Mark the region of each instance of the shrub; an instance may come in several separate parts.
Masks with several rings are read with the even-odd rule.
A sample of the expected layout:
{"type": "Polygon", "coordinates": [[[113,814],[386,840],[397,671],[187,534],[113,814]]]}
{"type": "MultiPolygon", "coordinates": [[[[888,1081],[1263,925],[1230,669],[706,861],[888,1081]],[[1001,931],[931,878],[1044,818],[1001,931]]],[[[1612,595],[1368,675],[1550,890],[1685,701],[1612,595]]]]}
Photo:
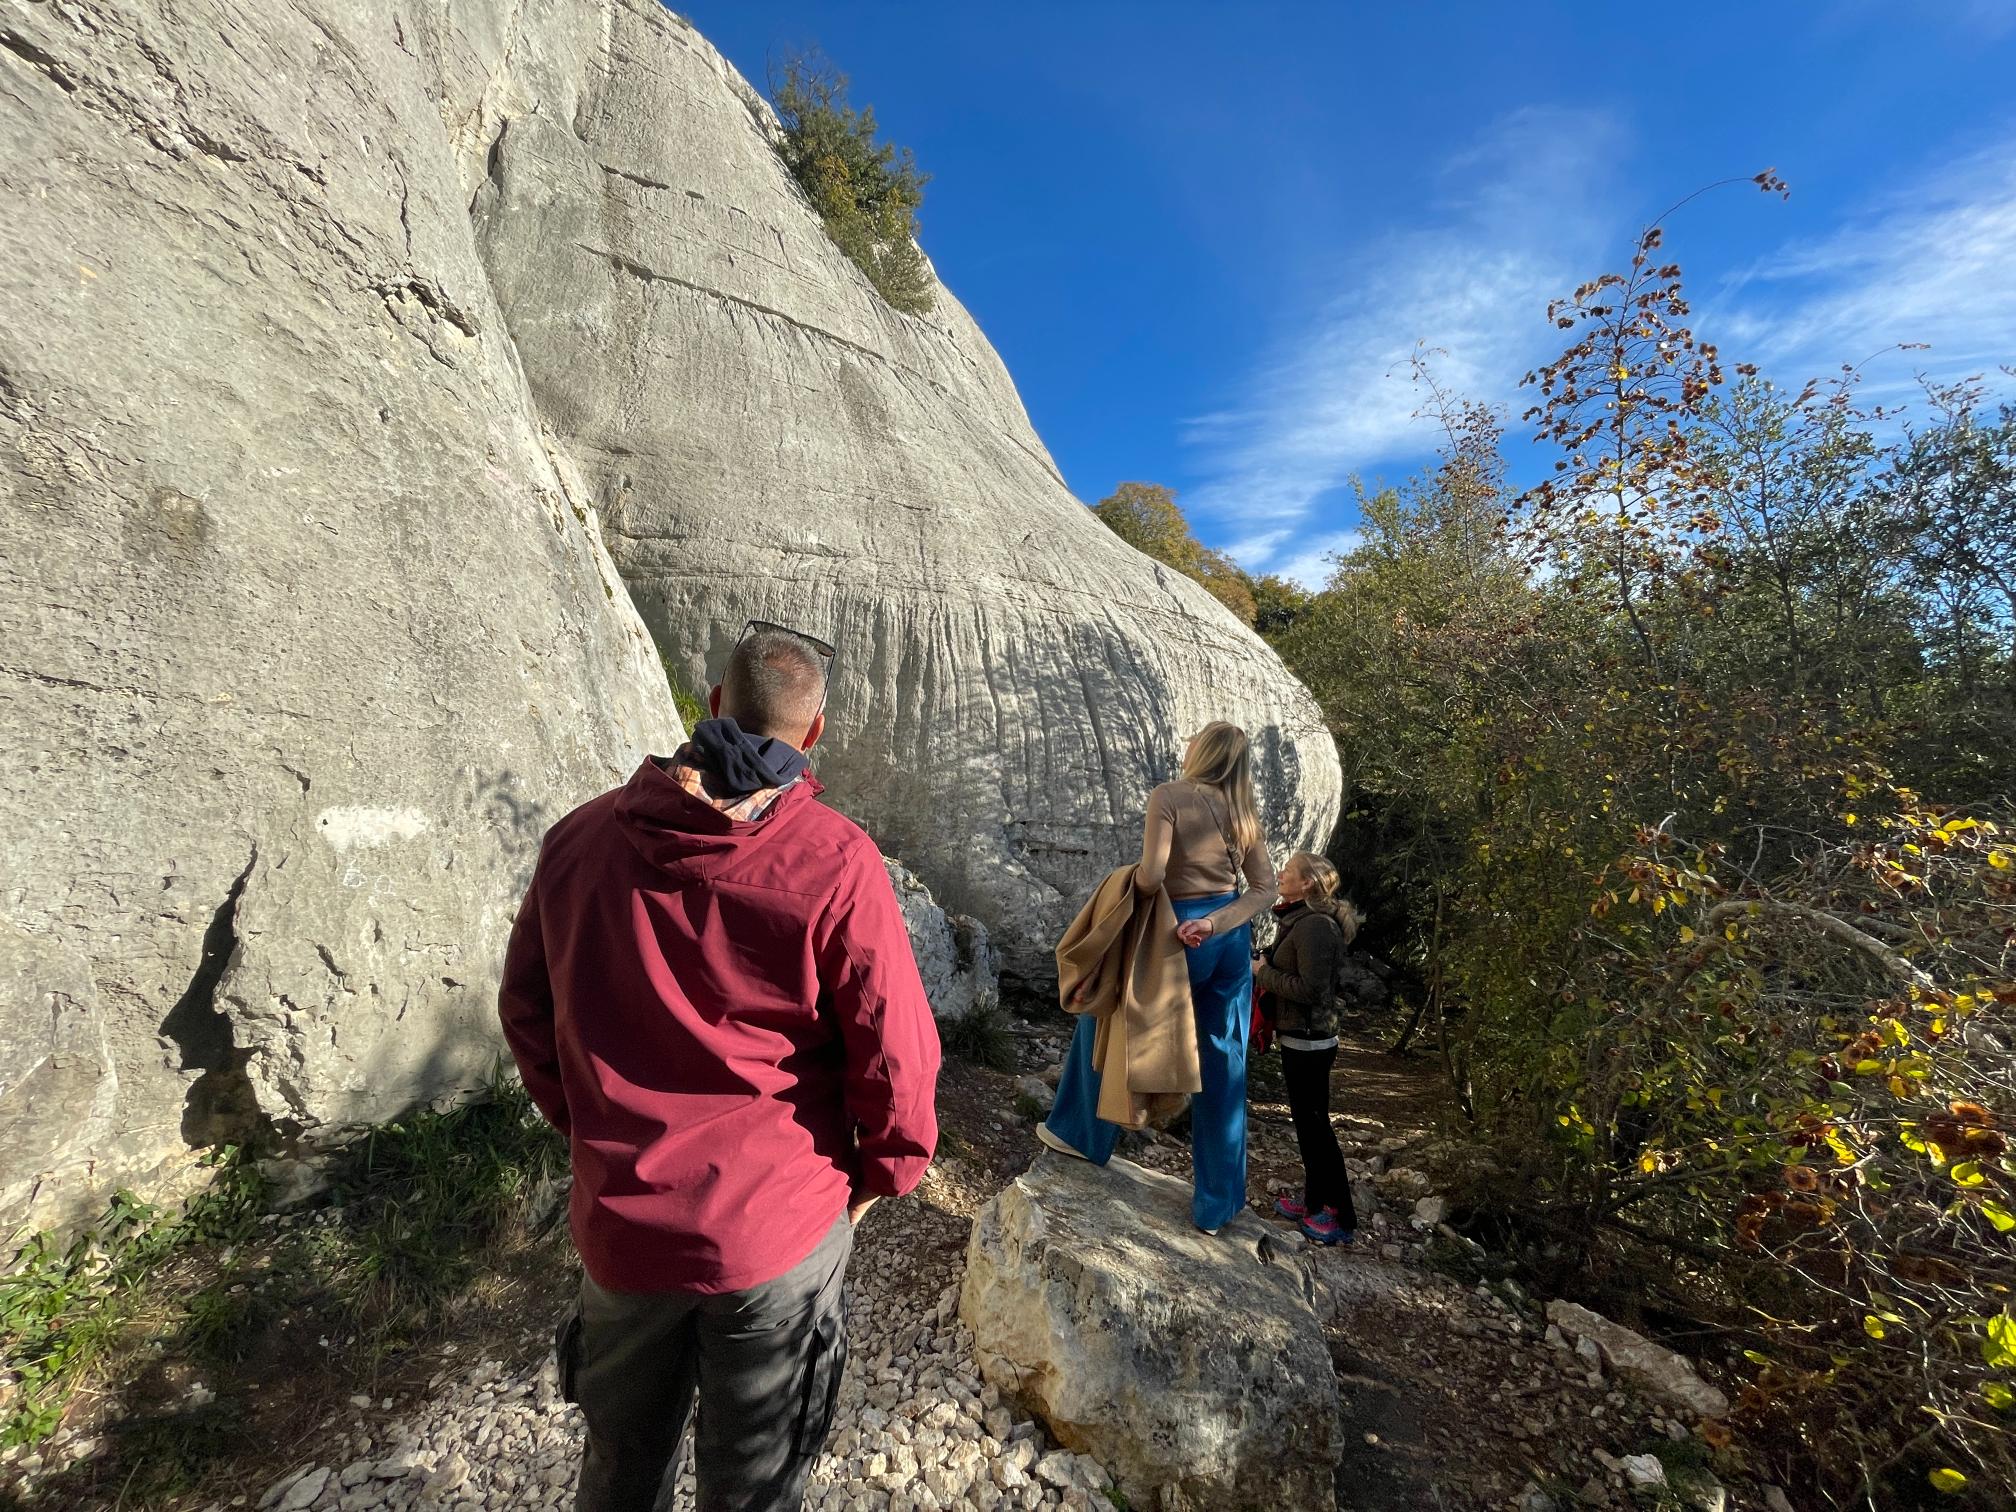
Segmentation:
{"type": "Polygon", "coordinates": [[[965,1015],[942,1022],[940,1033],[944,1050],[952,1056],[997,1072],[1010,1072],[1017,1066],[1014,1037],[1008,1012],[997,1004],[976,1005],[965,1015]]]}
{"type": "Polygon", "coordinates": [[[1888,445],[1854,404],[1854,375],[1783,392],[1694,337],[1680,280],[1652,227],[1624,272],[1593,280],[1548,311],[1568,350],[1535,373],[1534,430],[1559,453],[1552,481],[1514,500],[1504,485],[1497,416],[1427,390],[1446,437],[1442,464],[1402,488],[1361,500],[1366,538],[1277,642],[1326,710],[1388,900],[1406,913],[1410,952],[1458,1103],[1502,1172],[1476,1197],[1484,1219],[1542,1274],[1721,1343],[1741,1385],[1729,1423],[1704,1428],[1709,1444],[1835,1505],[1989,1504],[2016,1476],[2016,1056],[2016,814],[2011,810],[2016,532],[2003,527],[2016,473],[2016,416],[1989,416],[1975,385],[1932,390],[1932,419],[1888,445]]]}
{"type": "Polygon", "coordinates": [[[855,111],[847,102],[848,79],[823,60],[801,57],[788,63],[781,83],[773,83],[774,102],[784,131],[779,154],[820,215],[829,237],[857,265],[891,308],[910,314],[924,314],[933,303],[933,273],[916,242],[916,216],[928,178],[917,170],[911,150],[876,140],[877,124],[872,106],[855,111]]]}

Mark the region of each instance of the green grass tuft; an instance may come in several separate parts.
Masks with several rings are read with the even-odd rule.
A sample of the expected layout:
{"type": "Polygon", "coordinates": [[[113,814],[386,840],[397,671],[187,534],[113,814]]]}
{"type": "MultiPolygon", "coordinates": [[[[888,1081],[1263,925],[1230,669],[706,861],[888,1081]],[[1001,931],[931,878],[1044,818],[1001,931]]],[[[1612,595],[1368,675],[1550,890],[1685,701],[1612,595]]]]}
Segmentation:
{"type": "Polygon", "coordinates": [[[1008,1013],[997,1005],[976,1006],[965,1015],[940,1024],[941,1043],[947,1054],[997,1072],[1012,1072],[1018,1063],[1008,1013]]]}

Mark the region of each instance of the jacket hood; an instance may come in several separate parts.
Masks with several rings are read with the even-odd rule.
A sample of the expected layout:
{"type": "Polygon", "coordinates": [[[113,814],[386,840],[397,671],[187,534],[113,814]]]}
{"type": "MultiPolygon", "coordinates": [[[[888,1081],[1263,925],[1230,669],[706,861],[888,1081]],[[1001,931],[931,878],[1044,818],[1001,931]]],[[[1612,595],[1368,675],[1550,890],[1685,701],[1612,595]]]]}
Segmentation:
{"type": "Polygon", "coordinates": [[[1355,909],[1347,900],[1340,898],[1305,899],[1278,909],[1278,916],[1283,923],[1305,911],[1328,918],[1337,925],[1347,946],[1354,939],[1360,923],[1355,909]]]}
{"type": "Polygon", "coordinates": [[[736,821],[685,788],[662,765],[673,758],[647,757],[616,796],[615,817],[628,842],[645,861],[674,880],[696,880],[731,858],[739,858],[774,840],[787,826],[791,814],[823,793],[823,787],[810,772],[784,790],[758,820],[736,821]]]}

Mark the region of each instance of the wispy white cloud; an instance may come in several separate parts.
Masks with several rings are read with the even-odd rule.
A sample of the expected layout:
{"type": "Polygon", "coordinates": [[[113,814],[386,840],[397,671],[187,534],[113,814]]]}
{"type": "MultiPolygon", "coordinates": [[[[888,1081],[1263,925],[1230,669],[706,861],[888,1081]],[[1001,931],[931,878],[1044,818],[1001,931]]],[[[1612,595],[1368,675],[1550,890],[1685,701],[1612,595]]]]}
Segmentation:
{"type": "Polygon", "coordinates": [[[1245,532],[1229,549],[1246,566],[1319,582],[1328,573],[1322,557],[1345,537],[1316,518],[1322,501],[1358,473],[1423,454],[1433,438],[1414,414],[1420,402],[1405,367],[1418,344],[1437,349],[1435,372],[1451,389],[1470,397],[1505,403],[1550,333],[1540,316],[1547,300],[1574,285],[1607,230],[1599,199],[1622,156],[1621,132],[1609,118],[1592,112],[1535,108],[1499,121],[1439,171],[1437,198],[1424,223],[1374,239],[1342,260],[1331,288],[1246,380],[1240,402],[1190,422],[1185,437],[1201,453],[1206,482],[1189,490],[1185,507],[1214,534],[1245,532]]]}
{"type": "Polygon", "coordinates": [[[1757,363],[1779,381],[1794,385],[1902,343],[1925,343],[1929,349],[1880,358],[1871,367],[1864,394],[1882,401],[1905,396],[1916,370],[1951,378],[2016,362],[2016,130],[2004,139],[1859,209],[1823,237],[1783,246],[1742,270],[1705,309],[1701,323],[1729,354],[1757,363]]]}
{"type": "Polygon", "coordinates": [[[1299,539],[1298,544],[1303,548],[1294,555],[1274,561],[1272,571],[1310,590],[1323,588],[1331,576],[1334,558],[1348,553],[1362,542],[1362,533],[1356,530],[1343,530],[1299,539]]]}

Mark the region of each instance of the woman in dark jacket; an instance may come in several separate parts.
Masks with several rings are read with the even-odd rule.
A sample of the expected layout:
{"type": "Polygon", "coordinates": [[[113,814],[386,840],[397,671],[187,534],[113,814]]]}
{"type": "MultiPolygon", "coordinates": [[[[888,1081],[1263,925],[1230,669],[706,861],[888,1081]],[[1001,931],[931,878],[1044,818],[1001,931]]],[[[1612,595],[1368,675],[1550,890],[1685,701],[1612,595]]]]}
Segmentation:
{"type": "Polygon", "coordinates": [[[1330,1079],[1339,1044],[1335,980],[1347,947],[1357,930],[1357,914],[1348,901],[1337,899],[1338,872],[1326,859],[1298,852],[1280,872],[1275,940],[1255,969],[1255,983],[1263,991],[1262,1010],[1271,1018],[1282,1055],[1284,1077],[1305,1175],[1303,1198],[1279,1197],[1274,1205],[1277,1213],[1298,1222],[1304,1235],[1323,1244],[1352,1243],[1356,1216],[1349,1177],[1330,1117],[1330,1079]]]}

